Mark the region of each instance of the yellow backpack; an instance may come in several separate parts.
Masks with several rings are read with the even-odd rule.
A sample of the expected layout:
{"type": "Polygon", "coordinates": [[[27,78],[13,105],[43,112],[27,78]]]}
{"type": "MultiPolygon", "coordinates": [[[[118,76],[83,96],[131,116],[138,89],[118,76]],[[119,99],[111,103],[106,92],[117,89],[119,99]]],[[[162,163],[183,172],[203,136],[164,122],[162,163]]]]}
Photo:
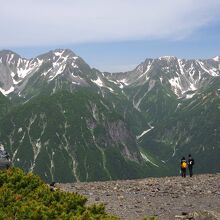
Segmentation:
{"type": "Polygon", "coordinates": [[[187,165],[186,161],[183,161],[181,164],[181,168],[185,169],[186,167],[187,169],[187,165]]]}

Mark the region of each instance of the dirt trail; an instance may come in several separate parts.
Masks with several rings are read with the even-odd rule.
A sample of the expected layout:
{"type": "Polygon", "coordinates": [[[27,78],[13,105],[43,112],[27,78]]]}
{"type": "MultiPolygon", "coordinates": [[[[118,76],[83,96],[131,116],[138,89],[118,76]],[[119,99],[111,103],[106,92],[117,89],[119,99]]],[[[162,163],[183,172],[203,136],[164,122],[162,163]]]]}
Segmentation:
{"type": "Polygon", "coordinates": [[[189,177],[184,178],[178,177],[150,178],[138,180],[132,180],[112,181],[102,182],[80,183],[58,184],[56,185],[63,190],[73,192],[77,192],[88,197],[88,203],[103,203],[106,205],[106,209],[109,214],[119,216],[121,219],[132,220],[140,219],[147,216],[157,216],[157,220],[174,220],[176,215],[180,215],[183,211],[187,213],[202,210],[212,211],[216,213],[220,213],[220,174],[205,174],[203,175],[196,175],[191,178],[189,177]]]}

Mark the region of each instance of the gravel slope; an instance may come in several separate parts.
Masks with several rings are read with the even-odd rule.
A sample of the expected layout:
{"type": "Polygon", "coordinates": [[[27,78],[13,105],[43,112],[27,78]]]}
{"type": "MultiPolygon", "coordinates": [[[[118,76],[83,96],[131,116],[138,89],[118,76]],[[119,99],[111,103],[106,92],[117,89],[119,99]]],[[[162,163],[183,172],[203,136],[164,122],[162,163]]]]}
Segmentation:
{"type": "Polygon", "coordinates": [[[109,214],[118,216],[122,219],[133,220],[140,219],[147,216],[157,216],[157,220],[165,220],[178,219],[174,217],[184,212],[189,213],[196,211],[201,211],[205,210],[216,213],[218,215],[220,212],[220,174],[206,174],[202,175],[196,175],[191,178],[189,177],[184,178],[179,177],[150,178],[138,180],[108,181],[104,182],[77,183],[59,184],[55,184],[64,191],[75,192],[88,196],[88,203],[104,203],[109,214]]]}

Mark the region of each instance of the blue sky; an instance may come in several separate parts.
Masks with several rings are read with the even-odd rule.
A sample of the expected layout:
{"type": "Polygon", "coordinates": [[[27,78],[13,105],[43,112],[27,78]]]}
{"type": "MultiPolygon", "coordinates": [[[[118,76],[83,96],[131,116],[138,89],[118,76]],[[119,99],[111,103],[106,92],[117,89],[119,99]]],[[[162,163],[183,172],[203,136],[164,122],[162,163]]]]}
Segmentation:
{"type": "Polygon", "coordinates": [[[55,0],[18,0],[20,1],[10,0],[5,1],[0,0],[1,7],[0,12],[1,25],[0,34],[0,49],[10,49],[16,52],[22,56],[30,58],[56,48],[67,48],[71,49],[85,60],[90,66],[95,67],[103,71],[124,71],[132,69],[146,58],[151,57],[153,58],[165,55],[172,55],[182,58],[209,58],[220,54],[220,0],[165,0],[156,0],[152,1],[148,0],[110,0],[83,0],[79,1],[73,0],[65,0],[61,1],[55,0]]]}

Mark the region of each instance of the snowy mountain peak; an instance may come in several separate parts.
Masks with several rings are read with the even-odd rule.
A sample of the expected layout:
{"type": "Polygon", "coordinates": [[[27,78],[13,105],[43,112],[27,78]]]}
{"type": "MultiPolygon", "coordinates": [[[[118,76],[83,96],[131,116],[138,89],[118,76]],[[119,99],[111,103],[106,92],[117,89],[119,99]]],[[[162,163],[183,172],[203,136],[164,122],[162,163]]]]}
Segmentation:
{"type": "MultiPolygon", "coordinates": [[[[220,77],[220,65],[210,59],[204,60],[195,60],[179,59],[173,56],[163,56],[156,59],[147,59],[136,67],[133,71],[128,72],[115,74],[110,75],[109,79],[114,81],[116,84],[120,82],[127,82],[126,87],[138,88],[143,86],[147,92],[144,94],[147,95],[155,87],[167,88],[167,89],[172,91],[178,98],[189,98],[194,96],[190,94],[195,94],[199,89],[205,87],[210,82],[214,80],[214,77],[220,77]]],[[[141,103],[142,98],[138,101],[134,101],[134,103],[141,103]]],[[[220,57],[216,57],[215,60],[220,60],[220,57]]],[[[142,89],[139,90],[142,91],[142,89]]]]}
{"type": "Polygon", "coordinates": [[[68,86],[71,90],[78,86],[89,86],[89,82],[92,82],[89,76],[91,73],[91,68],[78,56],[72,51],[68,49],[56,49],[40,55],[32,59],[28,59],[22,58],[11,51],[2,51],[0,54],[0,90],[5,96],[11,93],[15,94],[19,94],[19,96],[26,97],[26,88],[29,87],[34,91],[33,87],[36,86],[36,91],[39,84],[46,86],[54,80],[61,80],[59,87],[55,84],[53,92],[63,86],[68,86]]]}
{"type": "MultiPolygon", "coordinates": [[[[68,49],[54,49],[56,50],[48,51],[50,52],[38,56],[37,59],[43,61],[44,63],[51,64],[49,65],[53,67],[52,68],[50,72],[55,68],[55,71],[59,69],[60,67],[59,73],[61,73],[60,71],[65,69],[65,66],[68,64],[75,68],[78,68],[76,64],[76,60],[80,57],[75,54],[75,53],[68,49]],[[62,69],[61,67],[62,65],[62,69]]],[[[45,73],[42,74],[45,75],[45,73]]],[[[52,75],[54,75],[53,73],[52,75]]],[[[48,71],[47,72],[48,74],[48,71]]],[[[53,77],[52,78],[53,80],[53,77]]]]}
{"type": "Polygon", "coordinates": [[[0,91],[5,95],[7,95],[15,91],[18,85],[26,80],[26,77],[37,70],[42,63],[42,61],[38,59],[31,59],[29,60],[20,56],[12,51],[8,50],[4,50],[0,51],[0,91]]]}
{"type": "Polygon", "coordinates": [[[213,60],[219,62],[220,60],[220,56],[217,56],[213,58],[213,60]]]}
{"type": "Polygon", "coordinates": [[[52,51],[53,54],[57,56],[64,56],[67,57],[65,56],[74,57],[78,57],[76,55],[72,50],[68,49],[56,49],[52,51]]]}
{"type": "Polygon", "coordinates": [[[169,62],[173,60],[174,60],[178,59],[174,56],[162,56],[157,59],[161,60],[165,60],[169,62]]]}
{"type": "Polygon", "coordinates": [[[1,51],[0,52],[0,63],[5,63],[9,64],[17,62],[17,60],[21,58],[19,55],[12,51],[8,50],[3,50],[1,51]]]}
{"type": "Polygon", "coordinates": [[[20,57],[18,54],[10,50],[1,50],[0,52],[0,56],[3,57],[3,56],[12,55],[12,54],[17,56],[20,57]]]}
{"type": "Polygon", "coordinates": [[[179,98],[183,97],[190,92],[194,93],[200,88],[204,86],[215,77],[220,77],[220,64],[214,61],[220,61],[220,57],[218,56],[212,59],[202,60],[194,60],[178,59],[174,56],[163,56],[156,59],[147,59],[136,67],[134,70],[123,73],[107,74],[109,73],[103,74],[101,72],[92,70],[89,65],[72,51],[68,49],[54,49],[33,59],[28,59],[22,58],[14,52],[5,50],[0,52],[0,86],[1,92],[5,95],[12,93],[16,93],[22,96],[25,96],[25,88],[29,85],[32,90],[34,86],[44,85],[53,84],[54,92],[64,86],[69,88],[71,91],[80,86],[98,86],[100,89],[104,87],[113,92],[118,87],[117,89],[122,90],[126,87],[139,87],[144,86],[147,95],[154,87],[159,86],[167,87],[169,89],[179,98]],[[30,82],[34,84],[30,86],[30,82]]]}
{"type": "Polygon", "coordinates": [[[45,60],[50,60],[52,59],[53,61],[57,59],[64,58],[66,59],[69,58],[75,59],[79,57],[72,51],[68,49],[54,49],[56,50],[52,50],[46,53],[39,55],[37,58],[45,60]]]}

